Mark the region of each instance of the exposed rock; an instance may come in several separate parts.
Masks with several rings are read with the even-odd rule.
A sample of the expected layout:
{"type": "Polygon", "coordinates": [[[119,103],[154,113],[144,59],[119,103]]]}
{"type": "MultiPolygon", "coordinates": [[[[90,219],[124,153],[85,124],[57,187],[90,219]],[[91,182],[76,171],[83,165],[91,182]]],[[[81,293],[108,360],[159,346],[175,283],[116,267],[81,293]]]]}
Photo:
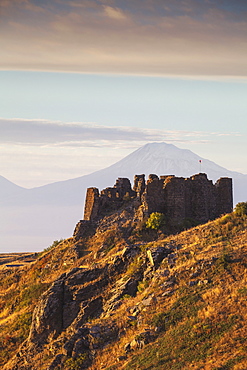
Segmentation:
{"type": "Polygon", "coordinates": [[[127,359],[127,356],[119,356],[117,359],[118,363],[119,362],[123,361],[127,359]]]}
{"type": "Polygon", "coordinates": [[[162,292],[162,297],[172,296],[170,295],[174,294],[174,290],[169,290],[165,291],[163,294],[162,292]]]}
{"type": "Polygon", "coordinates": [[[135,351],[141,349],[147,344],[151,342],[155,339],[156,335],[152,332],[150,330],[146,330],[146,331],[140,333],[129,343],[125,345],[125,352],[135,351]]]}
{"type": "Polygon", "coordinates": [[[174,280],[171,280],[164,282],[161,286],[162,289],[165,290],[174,286],[175,284],[174,280]]]}
{"type": "Polygon", "coordinates": [[[152,267],[157,268],[163,259],[170,253],[171,253],[171,249],[170,248],[162,247],[155,247],[147,250],[147,256],[150,262],[151,266],[154,266],[152,267]]]}
{"type": "Polygon", "coordinates": [[[90,302],[85,302],[85,304],[83,305],[81,305],[80,313],[77,315],[75,323],[75,327],[79,327],[78,328],[90,318],[92,319],[93,318],[100,316],[100,315],[103,311],[103,298],[100,296],[96,298],[91,300],[90,302]]]}
{"type": "Polygon", "coordinates": [[[205,285],[209,283],[209,280],[207,279],[203,279],[205,280],[200,280],[198,283],[198,285],[205,285]]]}
{"type": "Polygon", "coordinates": [[[71,356],[76,353],[79,354],[79,353],[83,353],[83,351],[88,350],[90,346],[90,343],[88,338],[89,332],[89,328],[85,327],[80,327],[77,331],[73,331],[73,333],[70,337],[70,338],[66,340],[62,348],[63,352],[66,356],[71,356]],[[82,351],[82,352],[79,351],[83,350],[82,351]]]}
{"type": "Polygon", "coordinates": [[[131,315],[127,317],[128,319],[128,320],[132,321],[136,321],[137,319],[137,317],[135,316],[131,316],[131,315]]]}
{"type": "Polygon", "coordinates": [[[140,313],[140,310],[138,306],[139,305],[135,305],[137,306],[131,307],[128,309],[129,313],[133,314],[131,315],[135,317],[140,313]]]}
{"type": "Polygon", "coordinates": [[[130,343],[127,343],[124,347],[124,351],[127,353],[131,351],[131,347],[130,343]]]}
{"type": "Polygon", "coordinates": [[[122,299],[124,295],[128,295],[133,296],[136,294],[138,282],[136,279],[132,278],[128,278],[127,280],[121,279],[120,280],[116,282],[116,284],[112,290],[111,290],[110,294],[112,294],[107,300],[104,305],[104,311],[108,312],[114,310],[119,307],[122,303],[121,299],[122,299]]]}
{"type": "Polygon", "coordinates": [[[136,244],[138,245],[133,245],[127,246],[123,249],[122,254],[122,258],[127,259],[125,258],[129,259],[134,257],[138,254],[140,253],[140,244],[136,244]]]}
{"type": "Polygon", "coordinates": [[[141,305],[145,307],[148,306],[152,305],[156,303],[156,297],[153,295],[150,296],[146,298],[141,301],[141,305]]]}
{"type": "Polygon", "coordinates": [[[37,342],[39,344],[43,344],[51,335],[55,338],[60,334],[63,328],[63,313],[64,291],[64,277],[54,282],[50,289],[46,292],[43,295],[39,305],[35,309],[33,315],[32,323],[30,331],[29,340],[33,342],[37,342]]]}
{"type": "Polygon", "coordinates": [[[130,342],[130,346],[131,350],[136,350],[140,349],[144,347],[144,342],[143,340],[138,338],[139,339],[135,339],[130,342]]]}
{"type": "Polygon", "coordinates": [[[55,358],[50,365],[49,365],[47,370],[54,370],[58,368],[61,364],[63,360],[63,356],[64,358],[63,354],[58,354],[55,358]]]}
{"type": "Polygon", "coordinates": [[[188,286],[190,287],[194,286],[198,284],[198,281],[194,280],[192,280],[188,282],[188,286]]]}

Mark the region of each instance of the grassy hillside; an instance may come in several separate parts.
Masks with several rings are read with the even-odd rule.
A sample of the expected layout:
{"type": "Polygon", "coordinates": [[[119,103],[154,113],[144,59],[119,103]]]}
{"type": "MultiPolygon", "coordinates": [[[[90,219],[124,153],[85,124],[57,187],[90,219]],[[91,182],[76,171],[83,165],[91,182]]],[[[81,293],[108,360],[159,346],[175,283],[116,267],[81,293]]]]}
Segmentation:
{"type": "Polygon", "coordinates": [[[101,351],[91,369],[144,369],[234,369],[247,369],[247,330],[246,326],[247,310],[246,304],[247,292],[247,229],[247,219],[243,217],[237,217],[233,214],[228,214],[217,220],[154,243],[156,245],[173,242],[180,246],[175,261],[164,260],[149,283],[139,282],[139,292],[135,298],[128,297],[122,309],[113,316],[120,319],[136,307],[146,297],[153,297],[152,305],[145,307],[141,318],[133,322],[128,328],[125,335],[117,342],[101,351]],[[135,348],[126,354],[124,350],[125,344],[141,337],[141,333],[151,329],[154,333],[154,340],[140,349],[135,348]],[[162,276],[161,271],[169,271],[169,276],[162,276]],[[168,284],[173,278],[175,283],[172,287],[168,284]],[[116,358],[122,359],[117,363],[116,358]]]}
{"type": "MultiPolygon", "coordinates": [[[[93,294],[95,288],[95,300],[101,294],[104,304],[100,314],[94,315],[89,312],[80,325],[80,330],[88,330],[87,343],[80,351],[69,350],[66,340],[71,342],[79,316],[61,332],[47,340],[43,346],[38,349],[32,349],[33,365],[16,365],[17,359],[7,365],[5,369],[88,369],[92,370],[139,369],[218,369],[247,369],[247,331],[246,327],[247,311],[246,303],[247,293],[247,217],[232,213],[208,223],[168,237],[156,233],[157,241],[143,242],[139,234],[138,244],[131,245],[130,240],[124,239],[124,231],[114,226],[76,243],[72,238],[52,247],[27,266],[0,271],[1,306],[0,321],[1,340],[0,345],[0,366],[7,362],[17,350],[18,346],[28,338],[34,308],[38,303],[40,297],[63,272],[70,272],[65,276],[72,276],[75,266],[84,274],[102,271],[106,274],[115,266],[115,271],[107,275],[107,280],[97,292],[95,287],[101,280],[100,274],[77,287],[93,294]],[[125,252],[127,247],[136,251],[128,257],[124,266],[117,267],[116,262],[125,252]],[[136,283],[136,289],[123,291],[115,298],[120,286],[129,283],[136,283]],[[170,247],[169,254],[156,261],[154,257],[162,248],[167,251],[170,247]],[[53,360],[55,354],[61,361],[56,366],[53,360]]],[[[22,355],[27,357],[31,347],[29,338],[22,355]]],[[[73,284],[74,294],[78,294],[73,284]]]]}
{"type": "Polygon", "coordinates": [[[2,264],[0,271],[0,368],[9,359],[12,357],[20,345],[28,336],[31,323],[33,310],[41,295],[61,273],[71,268],[75,261],[76,257],[73,252],[73,242],[69,239],[60,243],[55,242],[50,248],[39,254],[28,263],[23,263],[23,257],[16,258],[6,258],[7,264],[2,264]]]}

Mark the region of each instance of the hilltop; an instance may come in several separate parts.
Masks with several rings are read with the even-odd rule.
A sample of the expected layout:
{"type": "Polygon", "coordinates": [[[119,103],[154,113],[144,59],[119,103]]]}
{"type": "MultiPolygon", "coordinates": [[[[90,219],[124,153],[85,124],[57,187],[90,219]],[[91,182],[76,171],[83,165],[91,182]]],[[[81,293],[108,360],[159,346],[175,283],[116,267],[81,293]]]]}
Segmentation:
{"type": "Polygon", "coordinates": [[[151,172],[160,175],[171,175],[189,177],[198,172],[205,172],[214,181],[221,177],[231,177],[233,181],[233,196],[234,204],[246,200],[247,175],[228,170],[207,159],[203,158],[189,150],[179,148],[174,145],[165,143],[149,143],[138,149],[119,161],[108,167],[93,173],[76,178],[58,182],[31,189],[21,189],[6,181],[0,181],[0,216],[2,220],[0,224],[0,252],[28,252],[41,251],[54,240],[60,238],[68,238],[72,233],[76,222],[81,219],[86,189],[93,186],[103,189],[113,183],[117,177],[126,177],[132,180],[135,174],[144,174],[148,176],[151,172]],[[201,171],[199,160],[201,160],[201,171]]]}
{"type": "Polygon", "coordinates": [[[246,305],[247,227],[247,216],[230,213],[214,220],[173,235],[165,235],[165,225],[149,229],[145,220],[130,228],[131,208],[125,207],[103,217],[97,223],[97,227],[89,227],[84,235],[79,237],[75,230],[75,237],[56,242],[25,266],[0,270],[1,294],[1,310],[0,323],[1,335],[0,366],[5,370],[55,370],[86,369],[90,370],[145,369],[246,369],[247,364],[246,345],[247,332],[246,327],[247,309],[246,305]]]}

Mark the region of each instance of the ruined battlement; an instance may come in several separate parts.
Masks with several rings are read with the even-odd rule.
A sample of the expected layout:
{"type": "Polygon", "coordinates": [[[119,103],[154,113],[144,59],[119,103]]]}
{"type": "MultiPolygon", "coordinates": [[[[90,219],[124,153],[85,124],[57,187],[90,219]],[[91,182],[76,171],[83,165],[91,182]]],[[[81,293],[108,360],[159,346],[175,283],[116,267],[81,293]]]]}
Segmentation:
{"type": "Polygon", "coordinates": [[[150,174],[146,182],[145,175],[135,175],[132,189],[130,180],[126,178],[118,178],[115,185],[102,190],[101,192],[96,188],[88,188],[86,198],[84,214],[84,220],[91,221],[95,221],[112,212],[116,211],[122,207],[127,200],[134,202],[139,218],[144,218],[154,212],[161,212],[174,224],[181,222],[185,219],[189,218],[201,223],[214,219],[225,213],[231,212],[233,208],[232,183],[232,179],[227,177],[221,178],[214,184],[207,177],[206,173],[199,173],[188,178],[169,176],[158,176],[154,174],[150,174]]]}

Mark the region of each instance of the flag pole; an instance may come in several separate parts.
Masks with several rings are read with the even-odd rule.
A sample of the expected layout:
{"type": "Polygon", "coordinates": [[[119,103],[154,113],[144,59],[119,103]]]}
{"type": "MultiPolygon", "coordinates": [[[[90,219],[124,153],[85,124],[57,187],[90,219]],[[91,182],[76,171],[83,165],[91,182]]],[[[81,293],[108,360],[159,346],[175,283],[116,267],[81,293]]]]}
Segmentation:
{"type": "Polygon", "coordinates": [[[199,160],[200,167],[199,171],[201,174],[201,168],[202,160],[199,160]]]}

